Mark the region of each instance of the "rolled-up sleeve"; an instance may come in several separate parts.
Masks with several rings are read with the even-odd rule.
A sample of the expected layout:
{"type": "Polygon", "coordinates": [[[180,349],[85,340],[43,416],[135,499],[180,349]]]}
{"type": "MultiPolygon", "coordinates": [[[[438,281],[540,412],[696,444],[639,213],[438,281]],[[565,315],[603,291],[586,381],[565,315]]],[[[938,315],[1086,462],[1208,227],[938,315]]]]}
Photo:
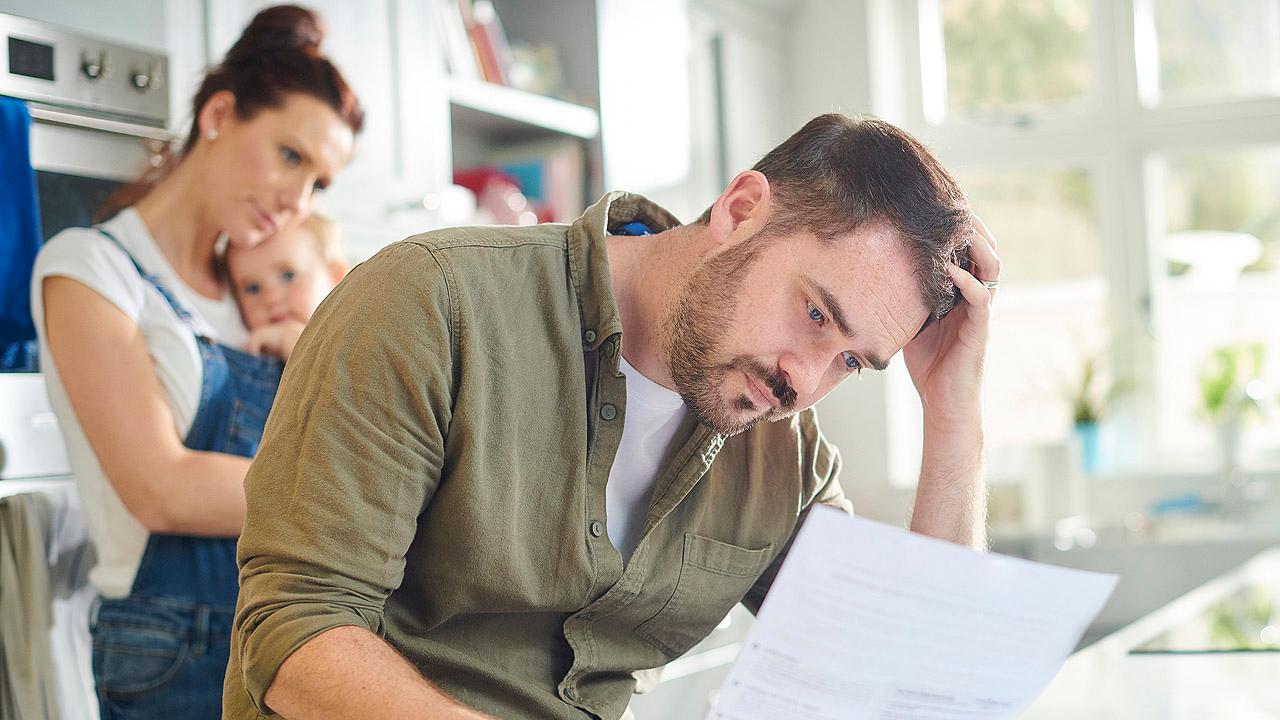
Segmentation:
{"type": "Polygon", "coordinates": [[[456,329],[448,274],[431,250],[410,240],[392,245],[352,271],[316,312],[290,359],[258,452],[246,477],[247,517],[238,548],[240,592],[235,619],[227,693],[245,692],[259,711],[270,714],[263,697],[282,663],[298,648],[325,629],[355,625],[382,634],[384,600],[403,580],[405,554],[416,533],[416,521],[440,482],[453,397],[456,329]]]}

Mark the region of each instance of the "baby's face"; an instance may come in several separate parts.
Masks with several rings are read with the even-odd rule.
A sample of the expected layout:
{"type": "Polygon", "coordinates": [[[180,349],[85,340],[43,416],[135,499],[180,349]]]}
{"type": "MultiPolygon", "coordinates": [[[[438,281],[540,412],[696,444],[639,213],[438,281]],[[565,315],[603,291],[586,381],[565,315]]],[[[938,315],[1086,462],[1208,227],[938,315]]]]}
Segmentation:
{"type": "Polygon", "coordinates": [[[338,274],[321,256],[316,239],[306,229],[299,227],[276,235],[257,245],[247,248],[233,246],[228,249],[227,267],[246,327],[251,330],[288,319],[306,323],[316,308],[337,282],[338,274]]]}

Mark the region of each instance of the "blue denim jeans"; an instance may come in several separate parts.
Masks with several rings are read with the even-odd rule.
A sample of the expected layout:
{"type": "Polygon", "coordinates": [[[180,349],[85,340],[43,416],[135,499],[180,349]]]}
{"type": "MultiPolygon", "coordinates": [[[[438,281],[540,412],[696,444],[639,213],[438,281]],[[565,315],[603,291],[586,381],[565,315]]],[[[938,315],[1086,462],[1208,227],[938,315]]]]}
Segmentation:
{"type": "Polygon", "coordinates": [[[102,600],[91,628],[93,640],[93,669],[97,683],[102,720],[142,720],[178,718],[182,720],[219,720],[221,716],[221,688],[229,653],[229,644],[234,608],[173,599],[132,596],[118,600],[102,600]]]}

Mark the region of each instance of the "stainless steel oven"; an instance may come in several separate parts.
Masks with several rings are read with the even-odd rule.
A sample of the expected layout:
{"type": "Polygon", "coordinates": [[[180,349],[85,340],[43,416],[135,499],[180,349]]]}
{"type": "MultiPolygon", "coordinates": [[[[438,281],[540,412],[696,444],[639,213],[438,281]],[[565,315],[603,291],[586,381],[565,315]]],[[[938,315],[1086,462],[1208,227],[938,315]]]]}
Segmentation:
{"type": "MultiPolygon", "coordinates": [[[[42,243],[66,227],[90,225],[105,198],[137,175],[173,137],[168,130],[168,62],[164,55],[103,40],[41,22],[0,13],[0,95],[20,101],[32,119],[28,140],[30,165],[34,171],[42,243]]],[[[47,649],[54,668],[34,679],[57,697],[57,716],[65,718],[97,718],[89,667],[88,606],[93,596],[85,578],[92,559],[57,420],[49,406],[43,381],[34,362],[17,372],[0,372],[0,518],[15,519],[15,514],[34,508],[21,522],[41,522],[49,546],[33,551],[29,546],[0,548],[9,557],[24,557],[30,562],[48,561],[48,568],[19,567],[20,578],[48,578],[51,585],[46,596],[52,625],[47,649]]],[[[17,287],[0,287],[6,298],[29,292],[29,277],[17,287]]],[[[0,152],[16,149],[20,139],[0,136],[0,152]]],[[[31,717],[52,716],[49,707],[26,710],[31,717]]],[[[0,640],[8,655],[19,651],[8,637],[0,640]]],[[[7,601],[1,612],[31,612],[7,601]]],[[[0,664],[0,685],[10,675],[0,664]]],[[[0,533],[0,543],[12,542],[7,533],[0,533]]],[[[0,257],[0,263],[17,262],[13,257],[0,257]]],[[[16,245],[0,243],[0,249],[16,245]]]]}
{"type": "Polygon", "coordinates": [[[138,173],[173,136],[166,128],[169,119],[168,64],[164,55],[97,39],[52,25],[0,13],[0,40],[7,46],[0,56],[0,94],[25,101],[33,121],[31,132],[31,164],[36,171],[43,233],[46,239],[65,227],[87,223],[105,196],[138,173]]]}

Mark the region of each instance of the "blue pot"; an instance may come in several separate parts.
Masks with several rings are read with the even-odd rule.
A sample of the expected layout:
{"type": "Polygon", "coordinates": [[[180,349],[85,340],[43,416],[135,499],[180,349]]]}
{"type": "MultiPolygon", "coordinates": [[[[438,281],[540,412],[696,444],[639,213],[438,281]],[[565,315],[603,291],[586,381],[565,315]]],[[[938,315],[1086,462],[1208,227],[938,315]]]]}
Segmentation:
{"type": "Polygon", "coordinates": [[[1086,474],[1095,475],[1099,473],[1100,467],[1100,452],[1099,425],[1095,422],[1077,422],[1074,426],[1074,432],[1077,439],[1080,455],[1081,466],[1086,474]]]}

